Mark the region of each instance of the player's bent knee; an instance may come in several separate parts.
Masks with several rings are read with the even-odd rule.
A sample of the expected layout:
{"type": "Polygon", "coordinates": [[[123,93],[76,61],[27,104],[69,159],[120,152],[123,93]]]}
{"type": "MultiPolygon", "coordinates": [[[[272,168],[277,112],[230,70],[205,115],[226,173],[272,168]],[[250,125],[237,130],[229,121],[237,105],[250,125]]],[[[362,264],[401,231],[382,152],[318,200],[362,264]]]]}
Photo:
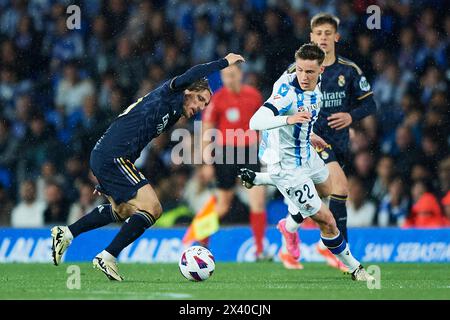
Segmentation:
{"type": "Polygon", "coordinates": [[[128,204],[124,203],[124,204],[117,205],[113,205],[112,208],[117,215],[119,216],[122,221],[124,221],[128,218],[134,213],[134,209],[130,206],[128,204]]]}
{"type": "Polygon", "coordinates": [[[163,212],[163,210],[162,206],[159,201],[157,201],[145,205],[139,206],[138,210],[142,210],[147,212],[152,215],[155,220],[158,220],[161,216],[163,212]]]}

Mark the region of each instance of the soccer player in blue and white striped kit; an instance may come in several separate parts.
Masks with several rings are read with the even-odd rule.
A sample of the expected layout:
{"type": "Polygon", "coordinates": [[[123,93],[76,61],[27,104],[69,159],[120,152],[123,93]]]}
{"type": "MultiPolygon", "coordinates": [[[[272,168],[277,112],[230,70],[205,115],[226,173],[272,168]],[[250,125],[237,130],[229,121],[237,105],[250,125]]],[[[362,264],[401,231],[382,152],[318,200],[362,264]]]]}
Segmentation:
{"type": "MultiPolygon", "coordinates": [[[[284,222],[282,232],[285,238],[296,233],[286,232],[289,222],[294,229],[297,222],[309,217],[319,225],[323,244],[347,267],[354,280],[367,281],[372,278],[352,255],[344,237],[337,227],[336,222],[330,209],[322,202],[321,197],[328,195],[331,190],[331,182],[328,169],[324,162],[318,155],[313,146],[318,145],[325,145],[325,142],[313,133],[313,127],[319,116],[322,103],[322,94],[320,89],[319,78],[323,70],[322,64],[325,58],[325,52],[317,45],[312,43],[301,46],[295,55],[295,72],[283,74],[274,84],[271,96],[253,116],[250,121],[250,128],[254,130],[263,130],[263,137],[260,150],[260,159],[267,164],[267,174],[256,173],[246,169],[241,170],[241,179],[251,185],[262,184],[274,184],[283,195],[288,205],[290,220],[284,222]],[[251,178],[245,175],[252,174],[251,178]]],[[[287,243],[291,243],[290,239],[286,239],[287,243]]]]}
{"type": "MultiPolygon", "coordinates": [[[[338,32],[339,22],[338,17],[325,13],[320,13],[311,18],[311,41],[317,44],[326,54],[321,82],[322,98],[323,102],[321,111],[314,127],[314,132],[327,142],[317,149],[318,154],[327,165],[332,183],[329,201],[329,207],[335,218],[338,228],[348,242],[347,227],[347,214],[346,203],[348,191],[348,182],[344,170],[349,160],[349,126],[353,123],[375,113],[376,106],[370,86],[362,71],[355,63],[336,54],[335,44],[341,39],[338,32]]],[[[279,254],[281,260],[286,268],[299,269],[303,267],[297,260],[299,256],[283,246],[279,254]]],[[[318,252],[325,257],[328,264],[344,271],[348,270],[319,240],[317,247],[318,252]]],[[[291,217],[287,216],[288,226],[292,226],[288,231],[297,233],[298,226],[301,221],[297,220],[297,227],[291,217]]],[[[294,62],[285,73],[292,73],[296,70],[294,62]]]]}

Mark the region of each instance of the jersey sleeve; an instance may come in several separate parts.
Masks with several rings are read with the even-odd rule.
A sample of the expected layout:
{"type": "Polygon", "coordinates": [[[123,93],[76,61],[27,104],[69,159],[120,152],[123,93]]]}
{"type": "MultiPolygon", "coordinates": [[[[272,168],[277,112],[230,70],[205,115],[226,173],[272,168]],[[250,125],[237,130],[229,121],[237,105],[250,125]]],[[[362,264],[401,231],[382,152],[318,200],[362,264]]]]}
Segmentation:
{"type": "Polygon", "coordinates": [[[181,75],[174,77],[171,82],[170,87],[174,91],[186,89],[189,85],[198,80],[207,76],[212,73],[223,69],[228,67],[228,61],[222,57],[221,59],[207,63],[197,65],[191,68],[181,75]]]}
{"type": "Polygon", "coordinates": [[[367,116],[376,112],[376,106],[375,102],[373,98],[373,92],[369,83],[363,73],[362,70],[357,67],[354,71],[354,74],[352,78],[352,91],[354,99],[355,107],[350,113],[354,121],[358,121],[362,119],[367,116]]]}
{"type": "Polygon", "coordinates": [[[354,95],[354,96],[357,100],[361,100],[366,97],[372,94],[373,94],[371,87],[369,83],[363,73],[361,69],[357,68],[355,68],[353,72],[352,83],[352,87],[354,95]]]}
{"type": "Polygon", "coordinates": [[[292,100],[289,94],[290,89],[288,84],[284,82],[280,79],[274,84],[272,92],[270,97],[264,102],[263,106],[269,108],[273,112],[275,116],[284,115],[289,109],[292,104],[292,100]]]}

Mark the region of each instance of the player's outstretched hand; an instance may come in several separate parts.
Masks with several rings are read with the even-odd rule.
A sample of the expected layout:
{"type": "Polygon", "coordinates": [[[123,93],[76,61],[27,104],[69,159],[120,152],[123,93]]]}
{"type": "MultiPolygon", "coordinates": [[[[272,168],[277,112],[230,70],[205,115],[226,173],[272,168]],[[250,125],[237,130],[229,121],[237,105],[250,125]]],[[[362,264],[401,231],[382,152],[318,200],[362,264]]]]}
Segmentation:
{"type": "Polygon", "coordinates": [[[314,148],[324,149],[328,145],[326,141],[319,136],[313,133],[310,138],[311,139],[311,143],[314,148]]]}
{"type": "Polygon", "coordinates": [[[231,65],[237,63],[245,62],[245,59],[240,55],[232,53],[230,53],[224,57],[228,61],[229,65],[231,65]]]}
{"type": "Polygon", "coordinates": [[[305,123],[310,121],[311,119],[312,114],[310,112],[306,111],[302,111],[290,116],[288,116],[287,120],[287,124],[292,125],[292,124],[301,123],[305,123]]]}

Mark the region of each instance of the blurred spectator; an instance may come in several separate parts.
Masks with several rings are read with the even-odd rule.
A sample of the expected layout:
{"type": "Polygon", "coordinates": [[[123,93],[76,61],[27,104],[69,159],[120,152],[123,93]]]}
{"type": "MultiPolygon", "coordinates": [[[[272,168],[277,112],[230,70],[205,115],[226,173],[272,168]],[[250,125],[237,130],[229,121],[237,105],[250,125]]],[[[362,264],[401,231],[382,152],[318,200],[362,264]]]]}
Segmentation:
{"type": "Polygon", "coordinates": [[[444,198],[443,198],[441,202],[444,209],[445,221],[448,227],[449,225],[450,227],[450,191],[448,191],[444,198]]]}
{"type": "Polygon", "coordinates": [[[20,17],[26,13],[26,9],[27,3],[25,0],[11,0],[11,7],[7,8],[0,16],[0,28],[1,32],[11,37],[15,34],[17,27],[19,23],[20,17]]]}
{"type": "Polygon", "coordinates": [[[44,212],[46,207],[45,202],[38,201],[36,198],[36,189],[34,181],[26,180],[20,186],[20,196],[21,200],[19,204],[13,209],[11,216],[11,227],[42,227],[44,224],[44,212]]]}
{"type": "Polygon", "coordinates": [[[25,135],[27,131],[33,110],[31,98],[29,95],[20,95],[16,100],[15,106],[15,110],[13,110],[11,115],[6,115],[12,122],[12,131],[14,136],[19,139],[22,139],[25,135]]]}
{"type": "Polygon", "coordinates": [[[96,74],[102,74],[107,71],[110,63],[109,60],[109,53],[112,49],[113,44],[110,39],[108,32],[108,27],[106,23],[106,19],[102,16],[96,16],[92,24],[92,34],[87,40],[87,49],[86,49],[89,61],[90,69],[96,74]]]}
{"type": "Polygon", "coordinates": [[[383,198],[379,207],[378,217],[377,218],[378,226],[384,227],[389,226],[402,226],[405,220],[408,215],[409,209],[409,200],[407,195],[405,191],[406,189],[405,184],[400,176],[397,176],[389,183],[388,192],[383,198]]]}
{"type": "Polygon", "coordinates": [[[84,47],[84,43],[82,38],[80,34],[67,28],[65,15],[64,15],[57,18],[56,23],[56,27],[55,32],[49,35],[50,39],[46,40],[50,42],[51,54],[50,68],[54,71],[59,72],[64,64],[69,61],[82,58],[85,52],[84,47]]]}
{"type": "Polygon", "coordinates": [[[192,43],[191,58],[192,64],[204,63],[213,60],[215,53],[216,46],[217,40],[215,34],[212,32],[208,16],[204,15],[197,18],[195,22],[195,31],[192,43]]]}
{"type": "Polygon", "coordinates": [[[11,131],[11,124],[9,120],[0,117],[0,170],[12,170],[11,174],[15,169],[15,165],[18,159],[19,140],[15,137],[13,135],[11,131]]]}
{"type": "Polygon", "coordinates": [[[375,163],[374,157],[368,150],[364,150],[359,152],[355,155],[354,162],[355,174],[363,180],[364,189],[368,192],[371,190],[375,181],[374,167],[375,163]]]}
{"type": "Polygon", "coordinates": [[[55,105],[62,108],[65,112],[66,115],[70,116],[74,112],[80,109],[86,96],[92,95],[94,93],[94,89],[93,85],[89,79],[81,79],[79,73],[76,63],[72,61],[64,66],[64,77],[60,81],[57,86],[56,90],[55,105]]]}
{"type": "Polygon", "coordinates": [[[54,182],[49,182],[46,187],[46,208],[44,212],[44,218],[45,224],[66,224],[67,219],[69,212],[69,202],[65,197],[63,191],[61,187],[58,183],[54,182]]]}
{"type": "MultiPolygon", "coordinates": [[[[369,32],[362,32],[357,35],[357,49],[353,52],[350,53],[352,56],[355,63],[363,70],[366,77],[369,83],[373,83],[374,76],[374,72],[373,67],[371,61],[371,57],[373,50],[373,41],[371,37],[369,32]]],[[[343,37],[348,39],[351,37],[343,37]]]]}
{"type": "Polygon", "coordinates": [[[419,158],[423,164],[425,164],[427,169],[435,176],[436,171],[437,173],[438,165],[439,161],[443,159],[448,153],[448,149],[444,146],[440,145],[439,141],[436,135],[432,132],[425,132],[422,137],[421,143],[422,151],[419,158]]]}
{"type": "Polygon", "coordinates": [[[57,164],[61,164],[61,156],[64,155],[64,149],[56,139],[55,137],[54,131],[45,121],[44,117],[40,114],[35,114],[31,120],[26,134],[20,145],[19,150],[20,157],[18,163],[18,176],[19,180],[25,180],[25,177],[37,177],[40,171],[41,166],[45,161],[50,160],[57,164]]]}
{"type": "Polygon", "coordinates": [[[0,104],[7,108],[10,108],[14,106],[14,101],[21,95],[30,92],[32,86],[30,81],[28,80],[19,81],[17,73],[15,69],[10,66],[2,66],[0,69],[0,104]]]}
{"type": "Polygon", "coordinates": [[[65,199],[73,203],[79,196],[79,185],[86,179],[85,160],[83,163],[82,155],[74,154],[67,158],[64,165],[65,168],[64,194],[65,199]]]}
{"type": "Polygon", "coordinates": [[[377,177],[371,192],[372,197],[379,202],[385,197],[388,192],[389,185],[391,181],[392,177],[394,173],[394,162],[393,158],[387,155],[383,155],[378,161],[376,168],[377,177]]]}
{"type": "Polygon", "coordinates": [[[41,61],[40,50],[42,39],[41,35],[37,33],[34,27],[33,21],[29,15],[25,15],[20,18],[17,30],[17,32],[14,37],[14,43],[17,49],[17,62],[19,65],[19,74],[23,77],[31,78],[37,74],[35,68],[41,69],[40,62],[41,61]]]}
{"type": "Polygon", "coordinates": [[[242,66],[244,73],[258,73],[263,74],[266,64],[266,59],[264,54],[261,49],[262,49],[260,36],[257,32],[253,31],[249,31],[246,36],[244,47],[243,55],[247,62],[242,66]]]}
{"type": "Polygon", "coordinates": [[[9,226],[11,223],[11,215],[14,205],[14,204],[7,191],[1,183],[0,184],[0,226],[9,226]]]}
{"type": "Polygon", "coordinates": [[[398,64],[401,70],[408,70],[413,72],[415,67],[415,58],[417,50],[415,41],[416,37],[415,38],[414,30],[410,27],[406,27],[401,30],[399,38],[400,42],[400,47],[398,55],[398,64]]]}
{"type": "Polygon", "coordinates": [[[427,181],[419,180],[414,183],[412,187],[412,191],[413,206],[403,226],[404,227],[435,228],[445,226],[446,223],[438,200],[435,195],[431,191],[431,187],[427,181]]]}
{"type": "Polygon", "coordinates": [[[87,213],[94,209],[96,207],[104,202],[103,198],[93,194],[94,187],[91,183],[87,182],[82,182],[79,186],[79,200],[72,204],[70,209],[66,224],[69,225],[75,222],[87,213]]]}
{"type": "Polygon", "coordinates": [[[38,201],[45,201],[45,195],[47,184],[54,181],[61,185],[65,182],[64,176],[59,173],[54,163],[50,161],[46,161],[42,164],[40,174],[36,181],[36,192],[37,196],[36,197],[38,201]]]}
{"type": "Polygon", "coordinates": [[[205,173],[204,167],[198,166],[195,170],[193,175],[187,183],[183,194],[183,198],[187,203],[189,207],[193,213],[198,213],[202,208],[211,196],[214,195],[214,190],[215,189],[211,188],[213,182],[205,173]]]}
{"type": "Polygon", "coordinates": [[[130,98],[137,91],[140,81],[144,78],[143,71],[143,62],[140,57],[136,54],[135,50],[132,46],[132,44],[128,38],[124,36],[119,39],[117,44],[116,51],[116,57],[113,62],[112,66],[115,72],[115,76],[118,84],[127,91],[130,98]]]}
{"type": "Polygon", "coordinates": [[[431,66],[427,68],[424,74],[420,79],[421,95],[420,100],[424,105],[428,104],[431,100],[432,94],[437,90],[441,91],[445,91],[447,87],[442,75],[439,70],[436,66],[431,66]]]}
{"type": "Polygon", "coordinates": [[[106,115],[98,106],[96,97],[93,95],[85,97],[82,110],[80,113],[80,117],[76,126],[73,131],[71,145],[72,143],[72,151],[78,154],[82,154],[89,155],[97,141],[102,135],[108,127],[109,125],[108,119],[106,115]]]}
{"type": "Polygon", "coordinates": [[[408,177],[411,170],[412,166],[418,159],[418,152],[415,146],[413,136],[410,128],[406,126],[401,126],[396,129],[395,143],[389,151],[389,154],[394,157],[395,162],[399,173],[404,177],[408,177]]]}
{"type": "Polygon", "coordinates": [[[373,89],[375,101],[376,101],[378,110],[377,115],[380,125],[382,134],[388,135],[395,130],[397,125],[401,122],[403,115],[400,103],[403,96],[408,89],[409,84],[413,79],[412,74],[404,70],[400,71],[398,67],[395,63],[389,63],[385,68],[384,72],[374,81],[373,89]]]}
{"type": "Polygon", "coordinates": [[[367,227],[372,226],[375,218],[376,212],[376,205],[370,200],[367,197],[368,192],[364,185],[363,181],[359,178],[355,176],[349,178],[349,195],[347,203],[347,223],[348,227],[367,227]]]}
{"type": "Polygon", "coordinates": [[[435,28],[430,28],[425,31],[424,38],[425,41],[423,45],[418,51],[416,57],[416,66],[419,70],[423,70],[428,65],[433,65],[440,68],[445,68],[447,65],[447,59],[445,53],[445,47],[444,43],[440,41],[438,32],[435,28]]]}
{"type": "Polygon", "coordinates": [[[446,194],[450,189],[450,156],[449,156],[443,160],[439,163],[438,177],[439,185],[439,193],[442,195],[446,194]]]}
{"type": "Polygon", "coordinates": [[[105,16],[108,28],[108,33],[113,37],[117,37],[125,28],[127,22],[128,16],[128,9],[125,0],[108,0],[102,2],[103,7],[102,10],[102,15],[105,16]]]}

